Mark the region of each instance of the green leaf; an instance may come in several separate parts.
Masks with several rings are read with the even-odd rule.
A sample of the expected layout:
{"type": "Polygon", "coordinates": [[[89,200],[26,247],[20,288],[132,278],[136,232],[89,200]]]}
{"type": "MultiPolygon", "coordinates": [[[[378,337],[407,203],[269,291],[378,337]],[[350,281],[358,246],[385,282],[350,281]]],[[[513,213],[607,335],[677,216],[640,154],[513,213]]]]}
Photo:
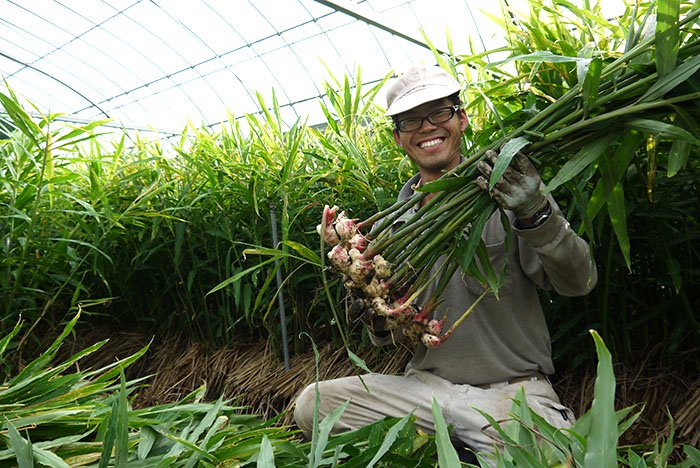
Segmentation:
{"type": "Polygon", "coordinates": [[[550,193],[564,183],[572,179],[592,164],[602,155],[606,152],[611,144],[618,136],[620,132],[610,132],[606,134],[598,136],[598,138],[594,138],[592,142],[582,147],[576,155],[562,166],[554,177],[547,185],[545,189],[545,193],[550,193]]]}
{"type": "Polygon", "coordinates": [[[700,55],[685,61],[674,69],[669,73],[662,77],[649,88],[638,100],[639,103],[650,102],[655,101],[662,97],[668,92],[672,90],[692,76],[700,69],[700,55]]]}
{"type": "Polygon", "coordinates": [[[589,109],[594,107],[598,94],[600,82],[600,77],[602,69],[602,61],[599,57],[592,60],[585,75],[584,81],[583,82],[582,95],[584,106],[584,115],[586,115],[589,109]]]}
{"type": "Polygon", "coordinates": [[[482,209],[478,218],[469,229],[469,234],[466,238],[462,235],[457,242],[457,259],[462,270],[464,272],[468,271],[473,260],[480,243],[482,242],[481,237],[484,227],[491,215],[493,210],[482,209]]]}
{"type": "Polygon", "coordinates": [[[698,448],[688,445],[683,445],[683,452],[691,463],[692,464],[688,466],[700,466],[700,451],[698,448]]]}
{"type": "Polygon", "coordinates": [[[107,424],[107,429],[103,443],[103,449],[100,457],[99,468],[106,468],[112,458],[112,452],[114,448],[114,467],[126,467],[128,459],[128,447],[129,425],[128,410],[126,393],[126,383],[122,368],[121,375],[121,382],[120,389],[114,397],[111,408],[111,412],[107,424]]]}
{"type": "Polygon", "coordinates": [[[35,146],[39,147],[39,137],[43,134],[41,130],[31,117],[24,110],[18,103],[15,95],[11,91],[10,96],[0,93],[0,103],[10,118],[13,124],[24,134],[31,139],[35,146]]]}
{"type": "Polygon", "coordinates": [[[507,58],[505,60],[493,62],[486,66],[485,68],[491,68],[514,61],[541,63],[568,63],[588,60],[584,58],[567,56],[557,55],[547,50],[527,54],[519,55],[507,58]]]}
{"type": "Polygon", "coordinates": [[[435,440],[438,456],[438,465],[442,468],[447,468],[460,467],[460,462],[456,451],[451,441],[449,431],[438,403],[433,395],[432,402],[432,412],[435,425],[435,440]]]}
{"type": "Polygon", "coordinates": [[[523,448],[530,453],[536,446],[534,435],[528,428],[533,425],[529,407],[527,403],[524,391],[524,386],[520,386],[516,391],[515,398],[512,407],[512,414],[517,415],[517,420],[513,426],[515,429],[512,433],[508,431],[516,442],[519,448],[523,448]]]}
{"type": "Polygon", "coordinates": [[[319,425],[318,434],[318,438],[314,447],[313,468],[321,467],[322,455],[326,448],[331,431],[333,427],[339,420],[349,405],[350,401],[348,400],[328,414],[319,425]]]}
{"type": "Polygon", "coordinates": [[[641,456],[636,453],[631,449],[627,451],[629,467],[632,468],[648,468],[646,463],[641,456]]]}
{"type": "Polygon", "coordinates": [[[353,352],[349,349],[347,349],[348,356],[355,365],[368,373],[371,373],[371,371],[367,366],[364,360],[363,360],[353,352]]]}
{"type": "Polygon", "coordinates": [[[264,434],[260,445],[260,449],[256,465],[257,468],[275,468],[274,454],[271,442],[270,441],[266,434],[264,434]]]}
{"type": "Polygon", "coordinates": [[[367,465],[368,468],[373,468],[376,463],[388,452],[396,440],[400,432],[409,420],[412,413],[406,415],[389,429],[377,452],[367,465]]]}
{"type": "Polygon", "coordinates": [[[610,194],[614,187],[622,178],[630,164],[637,150],[643,142],[642,138],[637,132],[629,131],[621,141],[614,153],[611,157],[604,157],[599,159],[599,170],[601,177],[596,185],[588,203],[586,207],[586,218],[592,220],[607,203],[610,194]]]}
{"type": "Polygon", "coordinates": [[[691,147],[690,142],[683,140],[675,140],[672,145],[669,154],[669,160],[667,172],[667,177],[672,177],[678,174],[681,170],[685,169],[689,158],[691,147]]]}
{"type": "Polygon", "coordinates": [[[516,137],[516,138],[508,140],[501,148],[495,163],[493,169],[489,182],[489,189],[492,189],[501,178],[507,168],[510,164],[513,157],[524,147],[531,142],[525,137],[516,137]]]}
{"type": "Polygon", "coordinates": [[[5,418],[5,423],[8,429],[9,435],[9,446],[15,453],[19,468],[33,468],[34,464],[33,459],[33,449],[30,441],[23,438],[11,422],[5,418]]]}
{"type": "MultiPolygon", "coordinates": [[[[207,296],[226,287],[231,284],[234,283],[243,277],[259,269],[265,265],[274,262],[278,256],[288,256],[288,254],[284,254],[283,252],[275,250],[277,253],[275,257],[265,260],[264,261],[238,273],[220,283],[206,293],[206,297],[207,296]]],[[[264,249],[267,250],[273,250],[275,249],[264,249]]],[[[256,251],[261,249],[255,249],[256,251]]]]}
{"type": "Polygon", "coordinates": [[[150,426],[143,426],[140,430],[139,436],[139,440],[137,452],[138,459],[141,460],[147,458],[156,441],[158,437],[157,432],[153,430],[150,426]]]}
{"type": "Polygon", "coordinates": [[[4,337],[0,341],[0,357],[1,359],[7,347],[12,340],[18,333],[21,330],[22,322],[20,319],[15,325],[13,329],[4,337]]]}
{"type": "Polygon", "coordinates": [[[51,451],[35,448],[34,451],[34,456],[37,462],[45,466],[49,466],[53,468],[71,468],[63,459],[51,451]]]}
{"type": "Polygon", "coordinates": [[[700,145],[700,140],[695,137],[688,131],[680,127],[667,123],[649,119],[638,118],[626,121],[624,125],[642,132],[651,134],[661,138],[667,138],[673,140],[684,140],[695,145],[700,145]]]}
{"type": "Polygon", "coordinates": [[[300,255],[307,260],[313,265],[320,266],[320,258],[318,254],[302,244],[294,241],[287,240],[282,243],[285,245],[287,245],[294,250],[300,255]]]}
{"type": "Polygon", "coordinates": [[[612,365],[612,358],[603,341],[595,330],[589,330],[595,343],[598,359],[597,374],[594,387],[594,395],[590,410],[591,420],[590,432],[588,436],[588,441],[583,463],[583,468],[617,468],[617,442],[618,438],[617,425],[615,414],[615,389],[616,383],[612,365]]]}
{"type": "Polygon", "coordinates": [[[678,23],[680,14],[680,0],[659,0],[657,10],[656,37],[656,65],[659,78],[668,74],[675,68],[677,60],[679,45],[679,27],[678,23]]]}
{"type": "Polygon", "coordinates": [[[627,227],[627,217],[624,194],[622,184],[618,182],[613,189],[608,197],[607,206],[610,220],[623,255],[627,267],[631,272],[630,246],[630,242],[627,227]]]}

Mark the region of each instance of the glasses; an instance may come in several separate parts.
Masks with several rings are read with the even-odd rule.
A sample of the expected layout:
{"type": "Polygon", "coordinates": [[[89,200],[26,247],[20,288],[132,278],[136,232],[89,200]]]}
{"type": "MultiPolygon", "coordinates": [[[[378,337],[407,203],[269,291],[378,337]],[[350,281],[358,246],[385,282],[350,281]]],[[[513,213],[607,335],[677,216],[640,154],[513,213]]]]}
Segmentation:
{"type": "Polygon", "coordinates": [[[449,107],[439,108],[422,118],[420,117],[414,117],[398,120],[397,125],[398,132],[412,132],[421,128],[425,120],[434,125],[445,123],[451,119],[460,108],[460,105],[454,105],[449,107]]]}

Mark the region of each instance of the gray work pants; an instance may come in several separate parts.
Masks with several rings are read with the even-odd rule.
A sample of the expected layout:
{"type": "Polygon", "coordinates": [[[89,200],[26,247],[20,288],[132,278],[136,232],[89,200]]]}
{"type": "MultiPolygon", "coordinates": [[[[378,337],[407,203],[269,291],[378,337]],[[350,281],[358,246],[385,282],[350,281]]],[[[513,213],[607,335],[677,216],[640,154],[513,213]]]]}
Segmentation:
{"type": "MultiPolygon", "coordinates": [[[[493,452],[496,434],[493,429],[487,430],[489,425],[486,419],[473,408],[477,408],[491,415],[497,421],[506,421],[512,411],[512,401],[519,386],[524,387],[528,406],[555,427],[564,428],[570,427],[574,420],[573,412],[561,404],[549,381],[545,379],[529,380],[512,383],[505,382],[482,386],[455,384],[429,372],[409,369],[404,376],[373,374],[361,376],[370,393],[365,389],[359,377],[353,376],[319,382],[320,405],[319,412],[319,421],[349,399],[350,404],[338,422],[333,428],[333,433],[356,429],[385,417],[402,417],[412,411],[416,419],[416,425],[425,432],[434,433],[434,424],[432,414],[432,397],[436,398],[447,424],[453,426],[452,436],[477,452],[493,452]]],[[[315,396],[314,383],[304,389],[297,398],[294,413],[296,423],[306,436],[311,437],[315,396]]]]}

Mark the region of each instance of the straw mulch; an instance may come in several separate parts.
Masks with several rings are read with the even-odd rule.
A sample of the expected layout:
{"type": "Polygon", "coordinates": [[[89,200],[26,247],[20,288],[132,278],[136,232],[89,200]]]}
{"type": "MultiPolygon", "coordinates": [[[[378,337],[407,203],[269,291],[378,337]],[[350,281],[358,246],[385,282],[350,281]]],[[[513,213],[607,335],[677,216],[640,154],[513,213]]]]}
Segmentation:
{"type": "MultiPolygon", "coordinates": [[[[207,388],[207,398],[215,399],[223,395],[237,405],[245,406],[245,412],[258,414],[266,420],[281,414],[280,424],[292,424],[291,411],[295,395],[316,379],[315,358],[312,350],[290,357],[290,371],[285,371],[283,360],[266,342],[244,343],[224,348],[215,348],[177,336],[154,340],[142,334],[128,332],[118,333],[95,329],[89,333],[79,333],[80,339],[70,343],[63,352],[75,352],[108,336],[110,343],[81,363],[94,368],[127,356],[151,342],[149,352],[128,369],[127,377],[131,379],[147,375],[152,376],[133,401],[136,406],[145,406],[178,400],[204,383],[207,388]]],[[[617,408],[643,404],[644,410],[636,424],[625,433],[620,442],[624,444],[653,443],[669,435],[671,416],[675,424],[675,442],[697,446],[700,442],[700,377],[685,375],[681,369],[655,367],[650,361],[641,360],[636,368],[615,366],[617,408]]],[[[564,403],[580,415],[591,406],[595,377],[595,368],[555,375],[553,383],[564,403]]],[[[322,380],[362,373],[348,359],[345,349],[334,345],[319,345],[319,373],[322,380]]],[[[400,373],[410,357],[409,350],[401,348],[389,352],[385,349],[372,348],[358,354],[374,372],[400,373]]]]}

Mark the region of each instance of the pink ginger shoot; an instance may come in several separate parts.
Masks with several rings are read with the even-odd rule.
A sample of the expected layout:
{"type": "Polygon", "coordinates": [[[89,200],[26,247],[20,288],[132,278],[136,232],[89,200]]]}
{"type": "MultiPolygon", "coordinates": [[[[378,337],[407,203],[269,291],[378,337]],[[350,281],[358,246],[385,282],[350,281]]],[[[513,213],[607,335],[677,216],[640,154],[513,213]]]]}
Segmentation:
{"type": "Polygon", "coordinates": [[[347,241],[351,239],[357,232],[356,219],[351,219],[347,217],[344,211],[341,211],[338,215],[337,219],[333,223],[336,232],[342,241],[347,241]]]}
{"type": "Polygon", "coordinates": [[[325,205],[323,212],[322,224],[317,225],[317,231],[323,238],[324,242],[330,246],[336,246],[340,241],[340,237],[337,233],[333,225],[338,207],[333,205],[332,209],[325,205]]]}
{"type": "Polygon", "coordinates": [[[341,272],[345,272],[351,264],[351,260],[347,250],[340,244],[336,244],[327,255],[332,265],[341,272]]]}
{"type": "Polygon", "coordinates": [[[426,347],[431,348],[439,346],[442,342],[443,340],[439,337],[433,334],[427,333],[425,333],[421,335],[421,341],[426,347]]]}
{"type": "Polygon", "coordinates": [[[367,239],[363,235],[358,232],[350,238],[348,242],[351,249],[355,249],[362,253],[366,248],[368,243],[367,239]]]}

